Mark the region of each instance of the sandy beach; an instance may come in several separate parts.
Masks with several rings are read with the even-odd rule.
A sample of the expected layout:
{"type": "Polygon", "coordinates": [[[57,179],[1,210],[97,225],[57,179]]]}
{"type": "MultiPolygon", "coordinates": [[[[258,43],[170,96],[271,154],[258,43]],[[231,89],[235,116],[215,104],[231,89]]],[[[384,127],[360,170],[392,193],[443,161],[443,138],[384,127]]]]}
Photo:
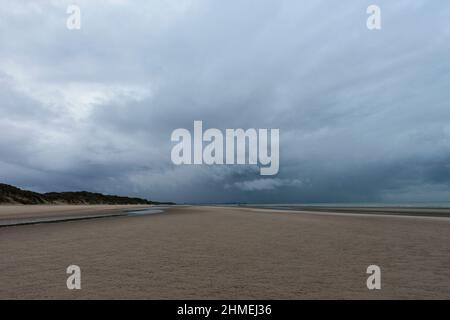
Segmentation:
{"type": "Polygon", "coordinates": [[[0,222],[8,220],[28,219],[54,217],[60,217],[76,215],[94,215],[120,212],[125,209],[140,208],[146,208],[150,205],[0,205],[0,222]]]}
{"type": "MultiPolygon", "coordinates": [[[[432,217],[332,214],[233,207],[177,206],[153,215],[121,216],[98,219],[4,227],[0,229],[0,299],[105,299],[336,299],[400,299],[424,298],[435,299],[450,298],[450,247],[450,219],[432,217]],[[382,272],[382,290],[368,290],[366,286],[366,267],[372,264],[380,265],[382,272]],[[66,267],[73,264],[80,266],[82,275],[82,290],[68,290],[66,286],[66,267]]],[[[0,207],[0,220],[23,219],[69,214],[80,215],[124,210],[122,207],[74,207],[14,206],[0,207]]]]}

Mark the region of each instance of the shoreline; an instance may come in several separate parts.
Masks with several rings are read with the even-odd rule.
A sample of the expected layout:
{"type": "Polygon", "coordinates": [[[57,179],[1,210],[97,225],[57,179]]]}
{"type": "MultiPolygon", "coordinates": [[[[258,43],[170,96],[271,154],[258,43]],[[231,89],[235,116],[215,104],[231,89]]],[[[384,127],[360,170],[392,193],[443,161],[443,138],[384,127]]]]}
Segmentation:
{"type": "Polygon", "coordinates": [[[337,215],[341,214],[345,215],[349,214],[353,215],[382,216],[391,216],[400,217],[404,216],[417,217],[442,218],[450,218],[450,208],[434,208],[412,207],[354,207],[321,206],[294,206],[288,205],[284,206],[270,205],[252,205],[230,206],[223,205],[225,207],[248,208],[262,210],[291,211],[301,213],[307,213],[311,214],[315,213],[320,214],[320,213],[337,215]]]}
{"type": "MultiPolygon", "coordinates": [[[[10,205],[4,206],[0,205],[0,228],[50,223],[58,223],[82,220],[87,220],[129,216],[134,214],[141,215],[145,214],[145,211],[152,210],[164,211],[164,209],[176,206],[142,205],[10,205]]],[[[429,210],[424,208],[374,207],[332,207],[290,206],[259,206],[255,205],[241,206],[213,205],[198,205],[204,208],[241,209],[251,211],[306,214],[315,215],[338,216],[371,217],[384,218],[388,217],[397,218],[412,218],[438,220],[448,221],[450,218],[450,209],[429,210]]],[[[184,207],[197,207],[195,206],[185,205],[184,207]]]]}
{"type": "Polygon", "coordinates": [[[21,208],[17,208],[18,210],[5,209],[0,206],[0,228],[51,223],[58,223],[82,220],[87,220],[138,215],[152,214],[161,212],[161,206],[153,205],[118,205],[92,205],[94,206],[84,205],[78,210],[75,206],[59,205],[55,208],[51,205],[47,205],[44,210],[55,211],[51,213],[43,214],[42,210],[36,210],[35,205],[32,205],[21,208]],[[37,216],[33,216],[34,211],[37,211],[37,216]],[[59,210],[49,210],[51,209],[57,209],[59,210]]]}

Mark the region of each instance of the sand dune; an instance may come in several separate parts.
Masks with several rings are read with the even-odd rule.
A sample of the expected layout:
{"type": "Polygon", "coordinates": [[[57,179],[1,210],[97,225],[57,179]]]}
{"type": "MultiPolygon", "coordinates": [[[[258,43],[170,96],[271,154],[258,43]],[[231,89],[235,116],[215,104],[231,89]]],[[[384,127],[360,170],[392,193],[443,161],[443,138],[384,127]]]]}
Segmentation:
{"type": "MultiPolygon", "coordinates": [[[[316,298],[374,299],[385,298],[450,298],[450,272],[448,266],[450,259],[450,219],[357,215],[334,215],[229,207],[186,207],[168,208],[165,213],[146,216],[133,216],[0,228],[0,298],[88,299],[105,298],[143,298],[147,299],[168,298],[293,299],[316,298]],[[366,286],[366,267],[371,264],[378,264],[382,270],[382,290],[369,291],[366,286]],[[66,267],[72,264],[80,265],[82,272],[82,289],[69,291],[66,287],[66,267]]],[[[2,209],[1,217],[9,219],[31,215],[31,211],[19,213],[2,209]]],[[[39,208],[37,215],[49,215],[48,209],[39,208]]],[[[56,209],[49,208],[53,213],[60,212],[56,209]]],[[[90,207],[81,209],[92,212],[90,207]]]]}

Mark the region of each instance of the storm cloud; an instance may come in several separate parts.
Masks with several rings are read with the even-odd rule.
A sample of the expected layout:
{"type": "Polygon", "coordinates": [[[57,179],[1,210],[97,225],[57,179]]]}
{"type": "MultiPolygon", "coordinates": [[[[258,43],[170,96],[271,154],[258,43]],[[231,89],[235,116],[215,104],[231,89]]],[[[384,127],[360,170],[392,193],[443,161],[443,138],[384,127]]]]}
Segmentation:
{"type": "Polygon", "coordinates": [[[256,1],[175,0],[131,1],[27,1],[5,0],[0,4],[0,181],[37,191],[85,190],[181,202],[288,202],[445,201],[450,199],[450,4],[446,1],[407,0],[287,1],[274,0],[256,1]],[[171,132],[178,128],[192,129],[194,120],[202,120],[205,128],[280,128],[280,171],[275,177],[261,177],[256,166],[234,165],[212,166],[175,166],[170,160],[171,132]],[[366,7],[375,3],[381,7],[382,30],[371,31],[366,28],[366,7]],[[81,8],[81,30],[67,30],[66,7],[74,3],[81,8]]]}

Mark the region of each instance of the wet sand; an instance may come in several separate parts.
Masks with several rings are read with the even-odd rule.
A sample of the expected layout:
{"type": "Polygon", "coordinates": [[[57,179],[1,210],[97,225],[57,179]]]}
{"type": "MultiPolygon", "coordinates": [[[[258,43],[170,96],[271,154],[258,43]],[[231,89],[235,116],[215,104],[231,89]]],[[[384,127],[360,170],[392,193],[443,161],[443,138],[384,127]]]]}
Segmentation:
{"type": "Polygon", "coordinates": [[[126,215],[129,210],[141,210],[153,207],[152,205],[7,205],[5,206],[0,206],[0,228],[13,226],[28,225],[42,223],[51,223],[67,221],[82,220],[86,220],[126,215]]]}
{"type": "MultiPolygon", "coordinates": [[[[36,298],[43,299],[161,299],[299,299],[334,298],[338,299],[423,298],[439,299],[450,298],[450,248],[450,219],[407,216],[389,216],[315,213],[232,207],[186,207],[171,207],[163,213],[149,215],[127,216],[0,228],[0,299],[36,298]],[[380,265],[382,272],[382,289],[369,291],[366,286],[366,267],[372,264],[380,265]],[[81,290],[68,290],[66,286],[66,267],[73,264],[80,265],[82,274],[81,290]]],[[[11,213],[0,213],[1,218],[15,219],[19,218],[11,213]]],[[[39,215],[49,214],[44,211],[39,215]]]]}
{"type": "Polygon", "coordinates": [[[149,205],[0,205],[0,221],[8,219],[24,219],[29,218],[52,217],[70,215],[77,215],[82,214],[86,215],[91,214],[98,214],[110,212],[119,212],[125,209],[152,207],[149,205]]]}

